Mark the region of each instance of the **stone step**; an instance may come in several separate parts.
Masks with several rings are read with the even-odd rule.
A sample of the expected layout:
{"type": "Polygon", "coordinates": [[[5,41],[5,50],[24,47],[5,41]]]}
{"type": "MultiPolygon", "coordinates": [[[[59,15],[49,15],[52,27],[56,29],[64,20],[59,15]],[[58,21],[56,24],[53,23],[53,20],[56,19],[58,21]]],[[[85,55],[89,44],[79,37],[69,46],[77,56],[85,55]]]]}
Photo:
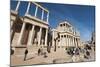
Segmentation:
{"type": "MultiPolygon", "coordinates": [[[[27,46],[28,51],[28,55],[30,55],[37,56],[38,54],[38,50],[40,47],[41,46],[27,46]]],[[[18,48],[15,48],[14,55],[20,56],[24,56],[25,55],[24,52],[25,54],[25,49],[27,48],[22,47],[24,48],[20,47],[16,47],[18,48]]],[[[45,48],[42,49],[41,47],[42,50],[42,52],[46,52],[47,54],[47,49],[45,48]]]]}

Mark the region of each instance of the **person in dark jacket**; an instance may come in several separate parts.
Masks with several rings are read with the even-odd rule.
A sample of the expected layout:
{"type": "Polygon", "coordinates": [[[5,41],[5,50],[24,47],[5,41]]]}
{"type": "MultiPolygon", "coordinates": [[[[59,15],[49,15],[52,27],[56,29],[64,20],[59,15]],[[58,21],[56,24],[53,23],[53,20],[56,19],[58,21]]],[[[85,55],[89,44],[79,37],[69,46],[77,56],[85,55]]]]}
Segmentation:
{"type": "Polygon", "coordinates": [[[14,53],[14,50],[12,48],[11,50],[11,55],[15,54],[14,53]]]}
{"type": "Polygon", "coordinates": [[[38,50],[38,57],[40,55],[41,51],[40,47],[38,50]]]}
{"type": "Polygon", "coordinates": [[[24,60],[25,61],[28,53],[28,49],[26,48],[25,52],[24,55],[25,53],[24,60]]]}

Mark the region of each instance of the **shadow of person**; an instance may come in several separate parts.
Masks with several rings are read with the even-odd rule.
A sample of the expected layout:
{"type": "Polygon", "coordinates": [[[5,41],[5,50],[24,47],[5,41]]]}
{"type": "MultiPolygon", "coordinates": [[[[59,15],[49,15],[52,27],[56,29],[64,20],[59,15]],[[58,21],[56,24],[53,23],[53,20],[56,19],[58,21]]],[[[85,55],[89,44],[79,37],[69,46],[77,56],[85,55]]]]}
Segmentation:
{"type": "Polygon", "coordinates": [[[29,60],[36,58],[34,57],[32,57],[30,58],[26,59],[29,60]]]}

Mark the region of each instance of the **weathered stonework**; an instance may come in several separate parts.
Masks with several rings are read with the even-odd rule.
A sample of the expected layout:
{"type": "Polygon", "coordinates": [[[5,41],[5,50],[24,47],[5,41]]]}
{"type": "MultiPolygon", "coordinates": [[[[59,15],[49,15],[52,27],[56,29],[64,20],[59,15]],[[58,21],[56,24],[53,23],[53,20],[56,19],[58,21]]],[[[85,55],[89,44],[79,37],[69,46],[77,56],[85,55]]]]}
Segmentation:
{"type": "Polygon", "coordinates": [[[17,5],[15,10],[11,10],[11,46],[14,51],[14,54],[21,55],[19,54],[25,55],[23,54],[25,49],[28,48],[30,54],[31,53],[35,51],[38,51],[38,49],[43,47],[47,47],[47,41],[48,33],[49,25],[48,21],[49,15],[49,11],[40,5],[34,2],[28,2],[28,4],[26,12],[24,16],[22,17],[18,16],[18,10],[21,3],[21,1],[18,1],[17,5]],[[28,13],[30,8],[30,4],[34,4],[36,6],[35,15],[36,16],[32,16],[28,13]],[[41,19],[40,19],[36,17],[37,15],[38,8],[42,9],[42,14],[41,19]],[[43,16],[43,12],[47,12],[47,17],[46,19],[48,20],[44,21],[43,19],[44,15],[43,16]],[[31,50],[32,49],[34,50],[31,50]]]}
{"type": "Polygon", "coordinates": [[[52,46],[55,47],[55,44],[57,48],[61,48],[72,47],[81,47],[82,45],[80,39],[80,35],[78,31],[76,31],[76,30],[68,21],[64,21],[60,23],[59,23],[57,27],[55,28],[57,29],[52,29],[52,46]]]}

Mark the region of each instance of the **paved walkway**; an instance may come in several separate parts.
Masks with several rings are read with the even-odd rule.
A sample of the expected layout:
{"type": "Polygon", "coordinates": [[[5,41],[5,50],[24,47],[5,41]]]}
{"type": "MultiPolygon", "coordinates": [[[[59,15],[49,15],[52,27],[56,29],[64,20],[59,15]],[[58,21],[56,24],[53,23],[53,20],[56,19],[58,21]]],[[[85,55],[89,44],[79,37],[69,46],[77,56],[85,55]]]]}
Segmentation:
{"type": "Polygon", "coordinates": [[[33,55],[33,54],[27,56],[27,57],[26,61],[23,60],[24,58],[23,54],[22,56],[13,56],[15,55],[11,56],[11,64],[12,66],[19,65],[26,65],[39,64],[44,64],[57,63],[61,63],[70,62],[74,62],[87,61],[83,58],[81,58],[81,55],[77,56],[74,56],[72,57],[65,52],[67,51],[61,50],[60,49],[55,52],[48,53],[46,58],[44,58],[44,55],[39,56],[36,54],[33,55]]]}

